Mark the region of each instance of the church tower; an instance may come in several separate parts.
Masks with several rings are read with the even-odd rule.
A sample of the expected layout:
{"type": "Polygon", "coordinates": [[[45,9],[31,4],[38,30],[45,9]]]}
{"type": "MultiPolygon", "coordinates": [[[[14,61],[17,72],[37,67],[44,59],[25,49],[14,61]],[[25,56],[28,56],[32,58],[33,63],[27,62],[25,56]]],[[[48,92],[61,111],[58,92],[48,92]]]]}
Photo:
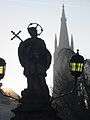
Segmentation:
{"type": "Polygon", "coordinates": [[[62,9],[61,26],[60,30],[59,45],[57,45],[57,38],[55,34],[55,49],[54,56],[53,73],[53,90],[52,97],[54,98],[53,101],[53,107],[58,108],[57,110],[58,116],[64,120],[66,120],[70,118],[71,118],[71,114],[69,108],[68,110],[67,105],[65,99],[65,95],[64,97],[60,97],[61,94],[63,94],[67,93],[71,91],[73,85],[73,81],[74,81],[69,69],[69,65],[70,59],[74,54],[73,47],[73,37],[71,37],[71,44],[69,44],[69,40],[67,26],[65,14],[64,5],[63,5],[62,9]]]}
{"type": "Polygon", "coordinates": [[[57,72],[56,74],[56,72],[60,62],[61,61],[57,62],[57,60],[61,57],[59,55],[60,51],[64,49],[68,49],[72,51],[74,50],[73,36],[71,34],[71,44],[69,44],[69,40],[67,26],[65,13],[64,6],[63,4],[62,9],[61,24],[60,32],[59,39],[59,45],[57,45],[57,40],[58,42],[57,37],[55,33],[55,41],[54,45],[55,43],[54,50],[55,50],[54,53],[54,57],[53,72],[53,84],[54,84],[56,77],[57,72]]]}
{"type": "Polygon", "coordinates": [[[66,19],[65,15],[64,4],[62,7],[62,11],[61,24],[60,32],[59,39],[59,45],[57,45],[57,40],[58,42],[57,37],[55,33],[55,43],[54,50],[55,48],[54,55],[54,62],[55,64],[55,60],[60,56],[58,56],[58,52],[63,49],[64,49],[64,48],[73,50],[73,45],[74,47],[73,42],[73,38],[71,35],[71,45],[70,47],[69,40],[68,33],[66,19]]]}

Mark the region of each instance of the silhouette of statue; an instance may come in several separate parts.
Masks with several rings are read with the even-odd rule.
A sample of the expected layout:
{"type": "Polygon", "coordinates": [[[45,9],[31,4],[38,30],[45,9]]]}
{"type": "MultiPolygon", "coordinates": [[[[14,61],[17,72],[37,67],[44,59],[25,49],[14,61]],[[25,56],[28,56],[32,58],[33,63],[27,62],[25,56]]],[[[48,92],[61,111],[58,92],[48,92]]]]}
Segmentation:
{"type": "Polygon", "coordinates": [[[23,68],[24,66],[24,74],[27,78],[28,88],[31,89],[35,89],[35,86],[37,90],[38,85],[37,87],[36,85],[38,84],[38,83],[43,85],[45,81],[45,79],[44,79],[46,76],[46,72],[50,65],[51,61],[51,55],[49,51],[47,50],[44,40],[40,39],[42,38],[37,38],[39,37],[37,36],[41,34],[43,30],[41,26],[39,24],[35,23],[31,23],[30,25],[29,23],[28,29],[27,27],[28,31],[29,35],[30,33],[31,38],[26,39],[25,41],[20,43],[18,50],[18,54],[20,62],[22,66],[23,68]],[[37,30],[38,25],[41,29],[41,31],[39,34],[37,30]],[[36,24],[36,27],[32,27],[33,24],[36,24]],[[34,81],[37,79],[38,77],[38,81],[34,81]]]}
{"type": "Polygon", "coordinates": [[[19,31],[16,35],[13,31],[11,32],[15,35],[12,39],[12,40],[16,37],[18,37],[21,41],[21,42],[18,48],[18,54],[20,62],[20,63],[24,69],[24,75],[26,76],[28,85],[27,89],[24,89],[21,93],[22,97],[20,100],[20,106],[18,106],[15,110],[11,110],[15,113],[15,117],[10,119],[13,120],[26,120],[24,119],[31,120],[58,120],[55,112],[52,108],[50,103],[50,99],[49,90],[45,80],[46,74],[46,72],[50,65],[51,61],[51,55],[47,48],[46,47],[44,40],[43,40],[37,36],[41,34],[43,30],[41,26],[40,25],[36,23],[31,23],[30,25],[29,23],[28,29],[27,27],[29,33],[31,37],[32,38],[29,38],[24,41],[22,41],[20,37],[17,35],[21,32],[19,31]],[[42,29],[41,30],[39,34],[37,28],[38,26],[42,29]],[[35,27],[33,27],[31,26],[35,24],[37,26],[35,27]]]}

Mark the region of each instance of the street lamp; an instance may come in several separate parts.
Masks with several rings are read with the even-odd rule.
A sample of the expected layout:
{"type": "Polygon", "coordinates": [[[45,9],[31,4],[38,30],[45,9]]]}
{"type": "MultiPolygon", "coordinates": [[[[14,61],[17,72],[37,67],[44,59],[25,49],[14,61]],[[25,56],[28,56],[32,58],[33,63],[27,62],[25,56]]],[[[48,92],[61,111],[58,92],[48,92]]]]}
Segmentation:
{"type": "Polygon", "coordinates": [[[0,81],[4,76],[5,74],[6,64],[5,60],[2,58],[0,58],[0,81]]]}
{"type": "Polygon", "coordinates": [[[80,77],[80,76],[83,72],[84,66],[84,57],[80,55],[79,54],[79,50],[77,50],[77,53],[71,57],[70,62],[70,66],[69,64],[70,68],[70,71],[73,76],[75,76],[75,78],[80,77]]]}
{"type": "Polygon", "coordinates": [[[90,105],[89,100],[89,95],[88,97],[89,94],[86,82],[85,83],[85,78],[84,73],[83,75],[82,72],[83,73],[85,61],[84,62],[84,57],[80,55],[79,54],[79,50],[77,50],[77,53],[71,57],[70,62],[70,70],[71,74],[75,77],[75,81],[74,86],[70,93],[74,93],[74,94],[76,97],[77,105],[79,105],[81,110],[82,108],[84,110],[89,108],[89,103],[90,105]],[[81,76],[81,73],[82,75],[81,79],[80,77],[79,79],[77,78],[81,76]]]}

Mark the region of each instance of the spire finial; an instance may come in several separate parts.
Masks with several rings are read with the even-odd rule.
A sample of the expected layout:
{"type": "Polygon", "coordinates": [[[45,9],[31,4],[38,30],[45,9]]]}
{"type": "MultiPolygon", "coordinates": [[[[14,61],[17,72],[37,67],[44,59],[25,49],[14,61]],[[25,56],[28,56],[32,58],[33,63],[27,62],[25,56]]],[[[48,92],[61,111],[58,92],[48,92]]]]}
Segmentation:
{"type": "Polygon", "coordinates": [[[63,7],[64,10],[64,2],[62,7],[63,7]]]}
{"type": "Polygon", "coordinates": [[[62,6],[63,12],[64,10],[64,3],[62,6]]]}
{"type": "Polygon", "coordinates": [[[64,3],[62,6],[62,15],[61,20],[66,22],[65,12],[64,7],[64,3]]]}

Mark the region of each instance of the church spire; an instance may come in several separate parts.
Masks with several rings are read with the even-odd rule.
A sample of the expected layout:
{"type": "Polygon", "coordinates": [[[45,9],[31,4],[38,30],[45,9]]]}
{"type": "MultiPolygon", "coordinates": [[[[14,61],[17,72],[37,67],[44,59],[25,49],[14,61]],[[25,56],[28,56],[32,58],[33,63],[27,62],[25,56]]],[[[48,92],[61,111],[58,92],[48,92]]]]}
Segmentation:
{"type": "Polygon", "coordinates": [[[68,34],[67,29],[66,20],[64,8],[64,4],[62,10],[61,24],[60,34],[59,41],[59,48],[60,50],[64,48],[70,48],[69,45],[68,34]]]}
{"type": "Polygon", "coordinates": [[[64,4],[63,3],[62,9],[62,13],[61,22],[66,22],[65,12],[64,8],[64,4]]]}

